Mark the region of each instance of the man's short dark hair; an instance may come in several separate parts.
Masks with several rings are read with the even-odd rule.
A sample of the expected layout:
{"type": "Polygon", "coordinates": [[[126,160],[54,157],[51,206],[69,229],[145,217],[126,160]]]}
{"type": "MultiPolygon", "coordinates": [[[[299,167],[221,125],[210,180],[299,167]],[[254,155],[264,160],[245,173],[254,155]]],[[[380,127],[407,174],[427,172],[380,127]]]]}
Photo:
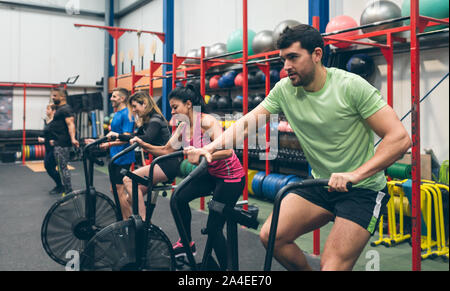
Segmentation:
{"type": "Polygon", "coordinates": [[[127,103],[130,96],[130,92],[126,89],[121,87],[116,87],[118,88],[115,88],[111,91],[115,92],[115,91],[119,92],[119,94],[123,96],[124,98],[125,96],[125,103],[127,103]]]}
{"type": "Polygon", "coordinates": [[[311,55],[317,47],[318,47],[324,50],[324,42],[322,37],[319,31],[313,27],[309,25],[304,24],[300,24],[291,28],[287,27],[282,33],[277,41],[277,45],[279,49],[284,49],[290,47],[294,43],[299,41],[302,48],[306,49],[311,55]]]}
{"type": "Polygon", "coordinates": [[[59,95],[65,98],[67,98],[68,94],[66,89],[63,87],[55,87],[50,90],[53,91],[60,93],[59,94],[59,95]]]}

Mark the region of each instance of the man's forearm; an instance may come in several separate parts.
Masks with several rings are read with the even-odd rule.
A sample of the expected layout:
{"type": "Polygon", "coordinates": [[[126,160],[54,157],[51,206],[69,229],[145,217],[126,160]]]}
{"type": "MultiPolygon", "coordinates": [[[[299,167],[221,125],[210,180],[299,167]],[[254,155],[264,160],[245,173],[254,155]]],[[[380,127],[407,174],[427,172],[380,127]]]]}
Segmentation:
{"type": "Polygon", "coordinates": [[[75,139],[76,133],[76,131],[74,123],[70,123],[68,126],[68,129],[71,140],[75,140],[76,138],[75,139]]]}
{"type": "Polygon", "coordinates": [[[385,137],[378,147],[373,157],[354,171],[358,176],[360,181],[365,179],[375,174],[376,173],[385,169],[394,163],[409,149],[411,145],[411,141],[408,135],[404,135],[396,137],[385,137]]]}

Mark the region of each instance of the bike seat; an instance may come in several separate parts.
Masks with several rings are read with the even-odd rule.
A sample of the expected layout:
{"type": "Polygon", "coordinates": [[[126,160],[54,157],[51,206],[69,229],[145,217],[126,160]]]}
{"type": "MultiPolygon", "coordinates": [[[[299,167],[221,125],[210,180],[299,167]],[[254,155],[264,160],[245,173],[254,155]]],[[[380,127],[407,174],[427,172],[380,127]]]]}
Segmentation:
{"type": "Polygon", "coordinates": [[[212,211],[214,211],[224,216],[228,220],[238,223],[242,225],[250,228],[257,229],[259,224],[256,218],[247,211],[239,208],[227,206],[223,203],[212,200],[208,202],[208,208],[212,211]]]}
{"type": "Polygon", "coordinates": [[[133,180],[140,184],[144,185],[148,185],[150,180],[148,177],[142,177],[137,175],[126,169],[121,169],[120,172],[122,175],[126,176],[132,180],[133,180]]]}

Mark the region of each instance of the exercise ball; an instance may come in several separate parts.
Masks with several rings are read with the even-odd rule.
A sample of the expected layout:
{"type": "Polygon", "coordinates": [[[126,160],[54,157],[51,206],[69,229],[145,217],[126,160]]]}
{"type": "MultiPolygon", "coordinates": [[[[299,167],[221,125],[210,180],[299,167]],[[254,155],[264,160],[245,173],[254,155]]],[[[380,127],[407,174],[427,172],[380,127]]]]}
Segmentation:
{"type": "Polygon", "coordinates": [[[208,104],[211,97],[210,95],[205,95],[204,98],[205,104],[208,104]]]}
{"type": "MultiPolygon", "coordinates": [[[[361,15],[360,20],[360,24],[361,26],[377,22],[397,18],[399,18],[403,15],[399,6],[393,2],[385,0],[381,0],[372,3],[366,7],[361,15]]],[[[362,29],[363,33],[368,33],[370,32],[383,30],[396,27],[402,26],[402,21],[388,24],[385,24],[373,27],[367,28],[362,29]]],[[[379,42],[386,42],[386,35],[381,35],[379,36],[370,37],[370,39],[379,42]]]]}
{"type": "Polygon", "coordinates": [[[209,101],[207,105],[207,106],[209,110],[212,110],[217,108],[217,102],[220,97],[220,95],[219,95],[213,94],[215,95],[211,95],[210,99],[209,97],[209,101]]]}
{"type": "Polygon", "coordinates": [[[356,54],[351,57],[347,63],[346,67],[347,71],[360,75],[362,77],[367,80],[375,71],[375,66],[374,62],[372,58],[366,54],[356,54]]]}
{"type": "MultiPolygon", "coordinates": [[[[335,17],[327,24],[325,33],[328,33],[353,28],[358,26],[358,23],[352,17],[345,15],[341,15],[335,17]]],[[[337,37],[341,37],[343,38],[352,36],[357,35],[359,34],[359,30],[353,30],[355,31],[351,31],[331,36],[332,37],[336,36],[337,37]]],[[[346,48],[352,45],[350,44],[352,43],[339,42],[338,43],[334,43],[333,45],[339,48],[346,48]]]]}
{"type": "Polygon", "coordinates": [[[256,74],[253,72],[249,72],[248,75],[248,83],[249,85],[253,85],[258,83],[258,81],[256,77],[256,74]]]}
{"type": "MultiPolygon", "coordinates": [[[[227,52],[234,52],[238,51],[243,50],[243,29],[239,29],[235,31],[228,37],[227,44],[227,52]]],[[[255,32],[249,29],[248,30],[248,54],[249,56],[255,54],[253,53],[252,44],[253,40],[256,34],[255,32]]],[[[243,54],[236,54],[231,56],[231,58],[241,58],[243,54]]]]}
{"type": "MultiPolygon", "coordinates": [[[[192,49],[190,50],[186,53],[186,57],[196,57],[197,51],[197,49],[192,49]]],[[[194,64],[195,59],[187,59],[183,62],[186,64],[194,64]]]]}
{"type": "Polygon", "coordinates": [[[256,108],[264,99],[264,95],[256,95],[252,100],[252,108],[256,108]]]}
{"type": "Polygon", "coordinates": [[[212,89],[217,89],[219,88],[218,81],[219,80],[221,76],[219,75],[214,75],[214,76],[210,78],[209,83],[209,87],[212,89]]]}
{"type": "Polygon", "coordinates": [[[243,105],[243,96],[239,95],[237,96],[235,96],[232,101],[232,108],[235,109],[242,109],[243,105]]]}
{"type": "Polygon", "coordinates": [[[264,83],[265,81],[265,75],[263,71],[262,70],[258,70],[255,75],[255,83],[264,83]]]}
{"type": "Polygon", "coordinates": [[[273,31],[273,37],[274,47],[277,48],[277,43],[280,36],[287,27],[291,28],[301,24],[301,23],[295,20],[285,20],[276,25],[273,31]]]}
{"type": "Polygon", "coordinates": [[[218,98],[217,103],[217,108],[222,109],[231,107],[231,101],[228,97],[224,96],[222,96],[218,98]]]}
{"type": "MultiPolygon", "coordinates": [[[[440,19],[447,18],[449,17],[449,0],[419,0],[419,15],[429,17],[440,19]]],[[[401,16],[410,16],[410,0],[403,0],[402,7],[401,16]]],[[[439,26],[434,26],[426,28],[424,32],[442,29],[449,26],[441,25],[437,25],[439,26]]],[[[409,20],[405,23],[410,24],[409,20]]]]}
{"type": "Polygon", "coordinates": [[[210,45],[209,53],[209,57],[214,57],[222,55],[227,53],[227,49],[226,44],[222,43],[216,43],[211,46],[210,45]]]}
{"type": "Polygon", "coordinates": [[[279,78],[282,79],[289,76],[288,75],[288,74],[284,69],[283,67],[280,71],[280,73],[279,78]]]}
{"type": "Polygon", "coordinates": [[[280,75],[279,71],[275,69],[271,69],[270,72],[270,82],[278,82],[280,79],[280,75]]]}
{"type": "Polygon", "coordinates": [[[252,48],[254,53],[256,54],[265,52],[269,52],[275,50],[275,48],[273,40],[273,32],[269,30],[265,30],[258,32],[255,36],[252,42],[252,48]]]}
{"type": "Polygon", "coordinates": [[[234,85],[237,87],[242,87],[243,83],[243,74],[242,72],[238,74],[237,74],[234,80],[234,85]]]}
{"type": "Polygon", "coordinates": [[[234,80],[237,74],[235,71],[229,71],[225,73],[220,78],[218,84],[220,88],[229,88],[234,86],[234,80]]]}

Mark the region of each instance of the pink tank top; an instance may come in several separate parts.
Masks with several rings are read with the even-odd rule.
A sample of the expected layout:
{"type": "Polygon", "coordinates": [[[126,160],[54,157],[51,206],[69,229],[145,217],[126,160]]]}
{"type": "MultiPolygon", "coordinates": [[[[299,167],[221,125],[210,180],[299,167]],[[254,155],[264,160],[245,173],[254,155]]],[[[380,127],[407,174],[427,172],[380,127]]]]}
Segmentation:
{"type": "MultiPolygon", "coordinates": [[[[242,166],[233,149],[233,153],[231,157],[225,159],[214,161],[208,164],[208,170],[209,174],[215,177],[223,179],[227,182],[239,181],[245,174],[242,166]]],[[[201,114],[194,112],[194,115],[197,115],[196,120],[194,127],[194,131],[188,144],[196,148],[200,148],[210,143],[211,141],[209,137],[202,134],[201,125],[201,114]]]]}

